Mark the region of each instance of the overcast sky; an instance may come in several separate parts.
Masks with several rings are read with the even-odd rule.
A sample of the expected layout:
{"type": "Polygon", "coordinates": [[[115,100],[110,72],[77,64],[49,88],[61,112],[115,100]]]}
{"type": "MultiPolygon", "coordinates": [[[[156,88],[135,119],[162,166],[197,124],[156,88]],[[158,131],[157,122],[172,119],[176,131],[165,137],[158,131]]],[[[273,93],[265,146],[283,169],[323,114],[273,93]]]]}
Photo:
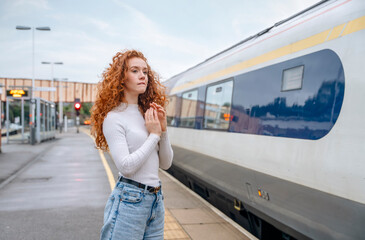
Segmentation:
{"type": "Polygon", "coordinates": [[[183,0],[105,0],[101,1],[91,0],[0,0],[0,77],[23,78],[32,78],[32,31],[21,31],[14,29],[18,25],[36,27],[49,26],[51,31],[35,31],[35,78],[40,79],[51,79],[51,65],[41,65],[42,61],[64,62],[64,65],[54,65],[54,78],[67,78],[71,81],[96,83],[101,80],[100,76],[111,61],[116,52],[125,49],[138,49],[144,53],[153,69],[159,73],[164,80],[175,75],[246,38],[314,4],[320,0],[183,0]]]}

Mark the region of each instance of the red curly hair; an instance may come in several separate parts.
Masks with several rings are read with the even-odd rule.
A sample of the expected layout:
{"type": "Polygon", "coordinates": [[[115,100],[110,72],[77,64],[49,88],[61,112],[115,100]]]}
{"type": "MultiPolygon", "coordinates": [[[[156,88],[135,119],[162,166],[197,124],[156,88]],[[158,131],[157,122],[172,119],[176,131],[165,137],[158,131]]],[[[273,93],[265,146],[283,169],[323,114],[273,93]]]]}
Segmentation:
{"type": "Polygon", "coordinates": [[[158,74],[151,70],[147,60],[141,52],[134,50],[125,50],[125,51],[117,53],[113,58],[112,62],[102,75],[102,80],[98,84],[98,90],[95,103],[92,108],[91,119],[91,133],[95,138],[96,147],[105,151],[109,150],[105,137],[102,130],[103,122],[108,113],[114,108],[120,105],[124,97],[126,74],[129,68],[128,64],[128,60],[135,57],[143,59],[146,62],[148,70],[148,82],[146,90],[144,93],[139,95],[138,100],[138,104],[143,113],[147,111],[150,107],[150,103],[155,102],[165,108],[166,98],[165,87],[160,83],[158,74]]]}

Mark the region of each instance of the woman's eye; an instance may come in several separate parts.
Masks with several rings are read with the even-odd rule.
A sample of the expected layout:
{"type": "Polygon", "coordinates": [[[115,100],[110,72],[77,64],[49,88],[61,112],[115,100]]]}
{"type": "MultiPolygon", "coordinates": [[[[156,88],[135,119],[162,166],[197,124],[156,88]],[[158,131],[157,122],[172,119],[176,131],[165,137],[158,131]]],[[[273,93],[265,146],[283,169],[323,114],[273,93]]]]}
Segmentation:
{"type": "Polygon", "coordinates": [[[147,72],[142,72],[146,75],[149,73],[147,72]]]}
{"type": "Polygon", "coordinates": [[[133,73],[137,73],[137,70],[132,70],[133,73]]]}

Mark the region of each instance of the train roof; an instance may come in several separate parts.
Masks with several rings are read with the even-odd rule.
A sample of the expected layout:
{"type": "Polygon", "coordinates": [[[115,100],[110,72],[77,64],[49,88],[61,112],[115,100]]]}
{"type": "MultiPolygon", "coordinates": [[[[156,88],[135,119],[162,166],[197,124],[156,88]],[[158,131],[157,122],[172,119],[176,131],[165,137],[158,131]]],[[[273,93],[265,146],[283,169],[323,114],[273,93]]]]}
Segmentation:
{"type": "Polygon", "coordinates": [[[295,14],[287,18],[276,23],[270,27],[267,28],[245,39],[222,51],[195,65],[182,72],[175,75],[171,77],[163,83],[169,87],[174,85],[175,81],[171,82],[170,81],[175,78],[207,62],[213,59],[218,56],[223,54],[236,47],[244,43],[261,36],[267,33],[272,29],[281,25],[317,7],[327,2],[332,1],[330,0],[323,0],[319,2],[295,14]]]}

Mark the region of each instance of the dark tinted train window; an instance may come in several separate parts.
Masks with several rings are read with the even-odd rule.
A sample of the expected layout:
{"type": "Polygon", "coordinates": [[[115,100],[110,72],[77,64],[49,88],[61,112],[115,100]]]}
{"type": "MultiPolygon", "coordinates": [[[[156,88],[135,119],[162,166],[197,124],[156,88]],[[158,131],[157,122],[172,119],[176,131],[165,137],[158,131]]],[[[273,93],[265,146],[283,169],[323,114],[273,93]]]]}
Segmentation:
{"type": "Polygon", "coordinates": [[[222,129],[224,130],[228,129],[229,125],[231,106],[232,98],[233,82],[232,80],[221,83],[209,86],[207,89],[206,98],[204,118],[204,128],[218,129],[222,129]]]}
{"type": "Polygon", "coordinates": [[[297,90],[302,89],[303,75],[304,69],[304,65],[300,66],[284,70],[283,69],[282,86],[281,90],[284,91],[297,90]]]}
{"type": "Polygon", "coordinates": [[[176,104],[177,98],[175,95],[168,98],[168,104],[166,108],[167,122],[168,126],[173,126],[175,125],[176,109],[176,104]]]}
{"type": "MultiPolygon", "coordinates": [[[[322,138],[331,130],[340,114],[342,103],[344,98],[345,84],[344,72],[341,61],[337,54],[331,50],[325,49],[256,70],[235,76],[232,111],[230,112],[233,116],[230,125],[229,131],[242,133],[313,140],[322,138]],[[283,71],[289,70],[298,68],[296,74],[303,76],[303,83],[300,91],[282,91],[283,71]],[[300,74],[302,65],[304,73],[300,74]]],[[[292,84],[298,87],[299,84],[292,84]]]]}
{"type": "Polygon", "coordinates": [[[180,126],[183,127],[194,127],[195,123],[196,113],[197,102],[198,94],[198,90],[194,90],[192,91],[186,92],[182,94],[181,117],[180,115],[180,126]]]}

